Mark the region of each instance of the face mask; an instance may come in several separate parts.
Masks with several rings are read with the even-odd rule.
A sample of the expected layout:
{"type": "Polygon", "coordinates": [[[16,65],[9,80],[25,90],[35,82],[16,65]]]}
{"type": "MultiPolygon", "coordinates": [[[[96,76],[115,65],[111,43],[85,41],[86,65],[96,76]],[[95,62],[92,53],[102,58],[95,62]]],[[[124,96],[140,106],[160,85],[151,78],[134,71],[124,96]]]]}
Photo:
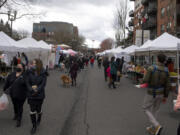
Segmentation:
{"type": "Polygon", "coordinates": [[[22,72],[22,69],[21,68],[17,68],[16,71],[18,72],[22,72]]]}

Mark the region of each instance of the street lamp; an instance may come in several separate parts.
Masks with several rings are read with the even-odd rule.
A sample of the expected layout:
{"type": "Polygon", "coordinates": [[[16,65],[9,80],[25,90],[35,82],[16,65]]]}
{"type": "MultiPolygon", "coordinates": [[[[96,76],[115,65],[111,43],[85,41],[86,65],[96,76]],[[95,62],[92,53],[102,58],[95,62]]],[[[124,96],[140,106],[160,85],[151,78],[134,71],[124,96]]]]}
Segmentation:
{"type": "Polygon", "coordinates": [[[10,34],[12,38],[12,29],[13,21],[15,21],[17,16],[17,11],[11,12],[13,11],[8,11],[8,19],[11,23],[11,28],[10,26],[11,30],[11,34],[10,34]]]}

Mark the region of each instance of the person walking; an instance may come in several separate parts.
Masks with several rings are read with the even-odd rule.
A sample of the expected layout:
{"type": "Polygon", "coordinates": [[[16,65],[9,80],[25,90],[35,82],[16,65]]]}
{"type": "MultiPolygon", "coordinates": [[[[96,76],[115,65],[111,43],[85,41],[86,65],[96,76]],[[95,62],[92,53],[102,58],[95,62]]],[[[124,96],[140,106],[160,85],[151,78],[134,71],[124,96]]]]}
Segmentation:
{"type": "Polygon", "coordinates": [[[99,69],[101,69],[102,59],[102,57],[98,57],[97,60],[99,69]]]}
{"type": "Polygon", "coordinates": [[[94,65],[94,61],[95,61],[93,56],[90,60],[91,65],[92,69],[94,65]]]}
{"type": "Polygon", "coordinates": [[[149,127],[147,127],[147,131],[152,134],[156,135],[160,135],[161,131],[163,127],[162,126],[157,119],[157,115],[160,108],[160,106],[162,102],[165,103],[170,89],[170,82],[168,69],[164,65],[166,58],[164,54],[159,54],[157,57],[157,64],[149,67],[147,73],[144,78],[143,83],[147,83],[148,85],[148,90],[144,100],[143,109],[149,120],[152,125],[149,127]]]}
{"type": "Polygon", "coordinates": [[[111,64],[110,68],[111,68],[110,72],[112,77],[112,83],[109,84],[110,89],[112,85],[114,89],[116,88],[115,83],[117,76],[117,66],[115,61],[115,57],[112,57],[111,60],[111,64]]]}
{"type": "Polygon", "coordinates": [[[107,71],[107,70],[110,64],[108,58],[109,57],[105,57],[103,61],[104,73],[105,81],[107,81],[107,76],[108,78],[107,71]]]}
{"type": "Polygon", "coordinates": [[[25,79],[25,74],[24,69],[25,69],[22,64],[18,64],[15,72],[11,73],[7,78],[3,89],[5,93],[9,94],[13,105],[14,111],[14,116],[13,120],[16,120],[16,127],[20,127],[21,125],[22,116],[23,112],[23,106],[25,101],[27,97],[27,89],[25,79]]]}
{"type": "Polygon", "coordinates": [[[28,90],[28,103],[30,107],[30,115],[31,121],[33,126],[31,130],[31,134],[34,134],[36,131],[37,126],[40,124],[42,115],[42,106],[45,96],[45,89],[47,77],[47,73],[45,69],[43,69],[43,65],[41,60],[37,59],[35,59],[31,68],[28,72],[28,76],[26,82],[26,83],[28,90]],[[37,118],[36,116],[37,114],[37,118]]]}
{"type": "Polygon", "coordinates": [[[71,76],[72,82],[72,86],[74,86],[75,85],[76,87],[76,83],[77,73],[79,68],[76,58],[74,58],[74,61],[73,59],[72,64],[69,72],[71,76]]]}
{"type": "Polygon", "coordinates": [[[121,68],[121,62],[120,58],[118,58],[116,59],[117,71],[117,82],[120,83],[121,73],[122,69],[121,68]]]}

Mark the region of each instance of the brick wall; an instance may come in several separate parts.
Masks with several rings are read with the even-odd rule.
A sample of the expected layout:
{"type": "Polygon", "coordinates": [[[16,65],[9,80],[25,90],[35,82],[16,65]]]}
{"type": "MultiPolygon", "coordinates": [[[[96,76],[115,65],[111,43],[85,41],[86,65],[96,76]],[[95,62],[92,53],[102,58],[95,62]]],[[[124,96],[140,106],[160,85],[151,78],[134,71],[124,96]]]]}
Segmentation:
{"type": "Polygon", "coordinates": [[[167,32],[173,34],[175,33],[175,29],[176,17],[176,0],[158,0],[158,9],[157,24],[157,36],[160,36],[162,33],[167,32]],[[162,18],[162,10],[164,7],[164,15],[162,18]],[[162,27],[163,25],[164,27],[164,31],[161,30],[163,30],[162,27]],[[169,29],[167,28],[169,25],[169,29]]]}

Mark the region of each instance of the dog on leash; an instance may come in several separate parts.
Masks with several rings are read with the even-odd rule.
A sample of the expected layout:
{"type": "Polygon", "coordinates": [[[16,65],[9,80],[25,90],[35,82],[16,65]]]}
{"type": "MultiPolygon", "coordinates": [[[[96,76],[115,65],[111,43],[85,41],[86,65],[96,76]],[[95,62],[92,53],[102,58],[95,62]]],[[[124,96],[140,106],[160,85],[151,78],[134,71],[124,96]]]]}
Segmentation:
{"type": "Polygon", "coordinates": [[[65,75],[63,75],[62,74],[61,79],[63,86],[70,86],[71,82],[72,82],[69,76],[65,75]]]}

